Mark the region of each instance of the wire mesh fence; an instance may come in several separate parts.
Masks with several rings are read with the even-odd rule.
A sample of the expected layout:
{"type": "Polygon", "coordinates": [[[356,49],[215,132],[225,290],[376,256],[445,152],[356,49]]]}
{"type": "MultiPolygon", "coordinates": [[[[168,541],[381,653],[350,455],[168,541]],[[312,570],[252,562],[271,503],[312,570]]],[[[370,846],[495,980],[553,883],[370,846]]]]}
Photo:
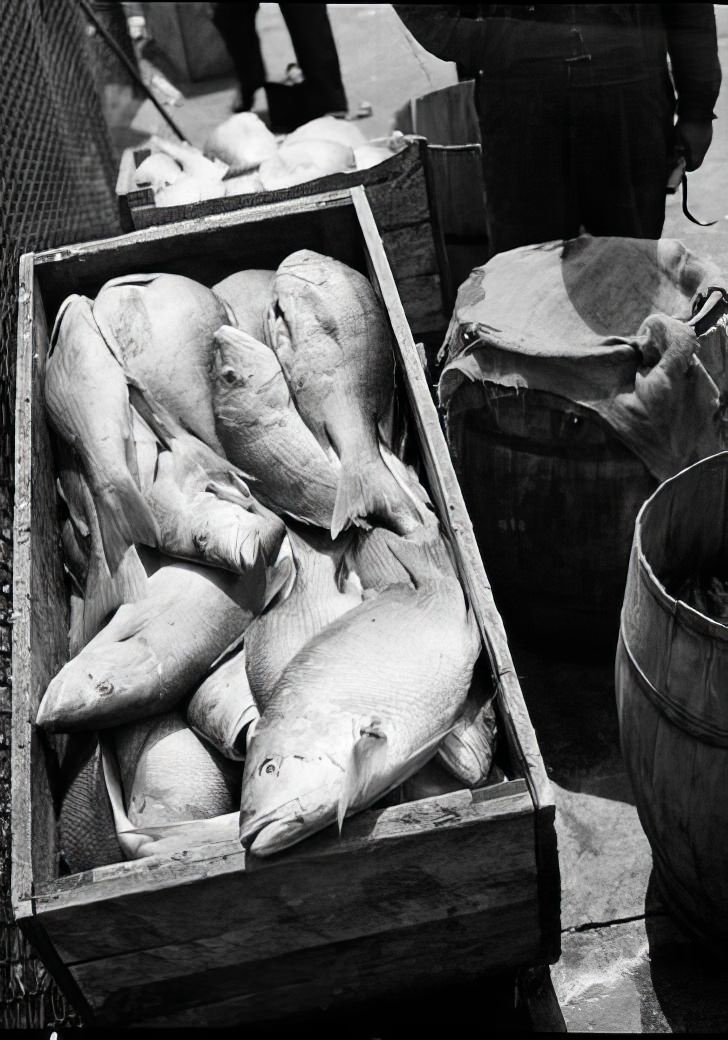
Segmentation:
{"type": "Polygon", "coordinates": [[[12,922],[10,907],[10,765],[12,521],[14,382],[18,260],[22,253],[118,232],[114,190],[114,162],[99,96],[99,56],[93,52],[77,0],[0,0],[0,287],[0,1028],[56,1027],[80,1022],[12,922]]]}

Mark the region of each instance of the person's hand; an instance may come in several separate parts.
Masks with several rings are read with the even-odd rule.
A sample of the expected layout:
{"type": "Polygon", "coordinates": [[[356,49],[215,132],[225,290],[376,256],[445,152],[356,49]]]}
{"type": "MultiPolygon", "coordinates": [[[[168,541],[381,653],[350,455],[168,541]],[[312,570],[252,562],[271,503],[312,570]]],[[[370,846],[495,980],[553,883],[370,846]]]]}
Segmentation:
{"type": "Polygon", "coordinates": [[[700,167],[711,143],[713,134],[712,121],[688,121],[678,120],[675,129],[675,140],[678,147],[684,150],[687,171],[692,171],[700,167]]]}

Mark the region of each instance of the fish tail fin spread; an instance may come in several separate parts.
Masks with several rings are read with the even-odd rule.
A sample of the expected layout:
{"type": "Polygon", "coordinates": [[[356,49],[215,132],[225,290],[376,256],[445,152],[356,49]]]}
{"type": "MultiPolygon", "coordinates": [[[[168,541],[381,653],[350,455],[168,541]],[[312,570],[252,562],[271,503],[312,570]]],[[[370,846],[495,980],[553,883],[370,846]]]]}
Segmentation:
{"type": "Polygon", "coordinates": [[[355,460],[351,465],[342,466],[331,522],[331,534],[334,539],[351,524],[367,527],[368,518],[377,518],[400,534],[411,533],[420,523],[419,510],[409,494],[405,492],[377,451],[377,455],[366,461],[355,460]]]}
{"type": "Polygon", "coordinates": [[[391,540],[388,544],[389,550],[409,576],[415,589],[427,582],[447,580],[457,581],[457,575],[447,541],[438,529],[432,538],[425,539],[405,539],[391,540]]]}
{"type": "Polygon", "coordinates": [[[157,547],[159,540],[159,531],[151,510],[145,501],[131,474],[127,473],[125,478],[116,481],[114,486],[95,492],[94,497],[103,547],[108,567],[112,575],[116,571],[129,547],[137,542],[153,547],[157,547]]]}
{"type": "Polygon", "coordinates": [[[143,599],[147,591],[147,575],[135,548],[132,544],[127,550],[113,575],[108,571],[101,559],[91,567],[87,579],[83,610],[83,646],[99,632],[107,617],[121,605],[143,599]]]}
{"type": "Polygon", "coordinates": [[[438,748],[438,758],[451,774],[468,786],[473,787],[485,781],[491,769],[497,729],[496,717],[491,697],[472,719],[462,716],[451,733],[447,735],[438,748]]]}

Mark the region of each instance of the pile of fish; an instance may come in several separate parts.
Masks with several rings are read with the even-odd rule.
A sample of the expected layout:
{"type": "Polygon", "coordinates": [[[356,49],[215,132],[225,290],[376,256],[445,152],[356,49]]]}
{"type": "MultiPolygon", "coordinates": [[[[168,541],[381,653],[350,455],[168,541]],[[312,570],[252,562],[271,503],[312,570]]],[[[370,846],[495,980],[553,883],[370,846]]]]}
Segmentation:
{"type": "Polygon", "coordinates": [[[61,767],[60,828],[64,859],[71,870],[238,837],[253,854],[267,856],[388,797],[412,797],[489,782],[495,736],[491,683],[472,680],[482,644],[453,564],[452,550],[415,470],[402,461],[394,414],[394,362],[388,320],[370,283],[361,273],[320,254],[301,249],[272,270],[242,270],[211,287],[173,273],[132,275],[107,281],[93,300],[74,294],[61,305],[51,336],[43,386],[65,519],[61,533],[70,594],[70,660],[48,684],[36,721],[47,732],[69,734],[61,767]]]}
{"type": "Polygon", "coordinates": [[[391,157],[395,143],[386,139],[370,143],[352,122],[329,115],[312,120],[285,137],[276,137],[255,113],[243,112],[230,117],[211,132],[202,151],[191,145],[154,137],[150,143],[151,153],[134,172],[137,187],[151,186],[157,207],[183,205],[219,197],[282,189],[335,173],[366,169],[391,157]]]}

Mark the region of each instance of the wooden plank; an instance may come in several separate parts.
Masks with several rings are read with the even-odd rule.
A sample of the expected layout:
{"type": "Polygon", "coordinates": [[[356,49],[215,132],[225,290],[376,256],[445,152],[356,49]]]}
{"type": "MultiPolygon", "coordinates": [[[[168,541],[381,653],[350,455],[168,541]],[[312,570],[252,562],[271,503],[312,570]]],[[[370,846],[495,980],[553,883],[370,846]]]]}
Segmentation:
{"type": "Polygon", "coordinates": [[[409,325],[420,334],[432,331],[443,331],[447,326],[447,318],[442,307],[441,279],[435,275],[421,275],[415,277],[401,279],[398,284],[400,297],[409,325]]]}
{"type": "Polygon", "coordinates": [[[486,239],[488,232],[485,189],[482,165],[482,150],[480,144],[444,147],[436,145],[429,145],[429,158],[432,170],[439,216],[445,237],[452,236],[467,239],[486,239]]]}
{"type": "MultiPolygon", "coordinates": [[[[307,838],[305,842],[269,859],[246,858],[237,839],[188,851],[172,857],[157,857],[113,864],[37,886],[35,904],[38,914],[152,892],[157,895],[165,889],[243,872],[263,884],[268,874],[273,881],[282,865],[301,874],[323,868],[322,863],[349,858],[354,862],[373,848],[386,849],[389,842],[422,840],[429,836],[468,830],[475,826],[495,826],[499,823],[533,815],[529,795],[519,786],[514,795],[510,795],[511,784],[503,784],[500,796],[484,802],[474,801],[470,790],[454,791],[447,795],[360,813],[348,821],[341,839],[337,839],[333,828],[307,838]]],[[[88,943],[103,941],[103,937],[88,936],[88,943]]]]}
{"type": "Polygon", "coordinates": [[[439,512],[456,549],[459,572],[475,614],[499,689],[499,702],[509,734],[515,746],[536,807],[554,805],[553,791],[547,777],[510,654],[501,618],[496,608],[475,539],[473,530],[452,465],[436,408],[432,400],[385,254],[381,247],[381,239],[363,188],[353,188],[351,194],[368,248],[375,275],[392,324],[399,361],[405,373],[408,395],[417,426],[423,458],[439,512]]]}
{"type": "Polygon", "coordinates": [[[533,903],[526,900],[508,907],[501,918],[493,920],[491,914],[457,915],[428,925],[403,928],[384,937],[374,936],[277,957],[241,968],[215,969],[159,983],[150,980],[144,987],[118,991],[98,1008],[98,1022],[214,1027],[274,1019],[316,1008],[344,1006],[353,1001],[375,1000],[394,993],[416,1000],[419,993],[447,983],[473,981],[489,972],[499,972],[527,960],[533,937],[533,903]]]}
{"type": "MultiPolygon", "coordinates": [[[[382,239],[384,248],[391,266],[396,273],[398,287],[401,287],[403,280],[420,276],[426,276],[433,278],[439,294],[439,270],[431,224],[428,220],[394,229],[382,231],[382,239]]],[[[440,298],[439,302],[441,310],[442,302],[440,298]]]]}
{"type": "MultiPolygon", "coordinates": [[[[92,924],[106,931],[107,945],[88,948],[67,911],[42,920],[83,990],[89,994],[138,987],[150,979],[161,980],[239,965],[249,966],[287,951],[308,950],[376,934],[384,941],[389,933],[408,926],[432,924],[455,916],[488,912],[494,923],[515,904],[530,900],[533,914],[528,961],[539,958],[540,950],[535,857],[529,813],[514,821],[500,821],[488,826],[488,841],[477,824],[458,833],[458,862],[452,859],[452,837],[445,828],[425,838],[405,839],[360,851],[356,857],[342,855],[293,863],[280,860],[272,871],[232,875],[141,897],[125,897],[123,905],[97,907],[82,914],[88,933],[92,924]],[[114,954],[116,936],[126,928],[136,947],[114,954]],[[151,927],[139,924],[153,912],[157,919],[151,927]],[[221,918],[216,909],[224,905],[227,913],[221,918]]],[[[503,938],[504,953],[521,937],[503,938]]]]}
{"type": "Polygon", "coordinates": [[[12,766],[13,776],[12,840],[13,854],[13,902],[21,903],[32,895],[34,881],[55,878],[57,871],[57,834],[47,763],[50,750],[34,727],[37,709],[48,682],[67,660],[67,610],[61,565],[55,484],[52,470],[50,440],[43,415],[42,376],[48,337],[42,301],[33,277],[33,254],[22,256],[20,264],[16,413],[16,475],[14,525],[13,730],[12,766]]]}
{"type": "Polygon", "coordinates": [[[522,969],[518,976],[518,998],[525,1007],[534,1032],[566,1032],[567,1028],[553,986],[548,966],[537,966],[537,967],[522,969]]]}

